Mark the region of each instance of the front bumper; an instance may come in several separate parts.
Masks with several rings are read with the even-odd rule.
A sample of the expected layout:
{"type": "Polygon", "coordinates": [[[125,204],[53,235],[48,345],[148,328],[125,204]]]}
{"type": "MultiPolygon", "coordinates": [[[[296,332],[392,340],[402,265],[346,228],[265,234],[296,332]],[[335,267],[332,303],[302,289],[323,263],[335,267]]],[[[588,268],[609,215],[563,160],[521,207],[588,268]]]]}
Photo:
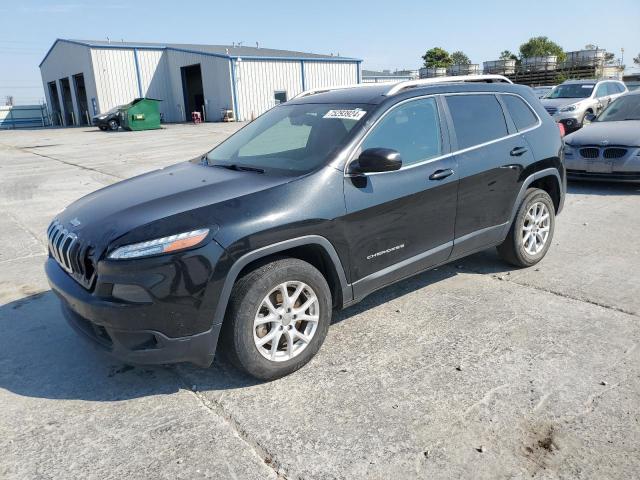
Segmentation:
{"type": "Polygon", "coordinates": [[[568,178],[574,180],[602,180],[618,182],[628,182],[633,183],[640,182],[640,148],[636,147],[627,147],[613,146],[597,147],[589,145],[582,146],[572,146],[569,155],[565,150],[565,162],[568,178]],[[608,149],[626,149],[627,153],[617,158],[606,158],[604,152],[608,149]],[[586,158],[582,156],[581,148],[592,149],[597,148],[599,152],[596,158],[586,158]]]}
{"type": "Polygon", "coordinates": [[[51,288],[61,301],[64,315],[74,330],[103,350],[128,363],[143,364],[161,364],[187,362],[206,367],[212,363],[222,322],[214,314],[220,287],[214,267],[225,251],[213,241],[201,248],[179,254],[132,261],[99,262],[96,283],[92,290],[85,289],[63,270],[53,258],[47,258],[45,270],[51,288]],[[124,300],[113,295],[115,285],[133,285],[148,293],[142,301],[124,300]]]}
{"type": "Polygon", "coordinates": [[[575,130],[582,127],[582,115],[578,116],[575,112],[568,112],[564,113],[558,113],[553,115],[553,119],[558,123],[562,123],[567,131],[575,130]]]}

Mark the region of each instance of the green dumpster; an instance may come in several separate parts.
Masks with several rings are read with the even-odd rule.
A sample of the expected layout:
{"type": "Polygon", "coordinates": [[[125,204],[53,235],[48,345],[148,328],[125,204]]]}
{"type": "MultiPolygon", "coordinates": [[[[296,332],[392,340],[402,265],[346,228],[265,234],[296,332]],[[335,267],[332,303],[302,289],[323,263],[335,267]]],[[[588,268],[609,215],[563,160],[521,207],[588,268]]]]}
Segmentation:
{"type": "Polygon", "coordinates": [[[121,107],[120,111],[121,127],[124,129],[134,131],[157,129],[161,128],[160,125],[159,100],[150,98],[136,98],[130,103],[121,107]]]}

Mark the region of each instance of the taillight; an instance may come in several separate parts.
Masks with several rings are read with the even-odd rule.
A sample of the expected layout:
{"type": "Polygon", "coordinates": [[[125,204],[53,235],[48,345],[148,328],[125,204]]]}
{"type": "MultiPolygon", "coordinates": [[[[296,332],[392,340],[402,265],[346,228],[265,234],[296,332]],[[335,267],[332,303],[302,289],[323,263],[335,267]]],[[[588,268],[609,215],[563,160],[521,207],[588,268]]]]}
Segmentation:
{"type": "Polygon", "coordinates": [[[560,132],[561,137],[564,137],[566,133],[565,127],[563,123],[558,122],[557,124],[560,132]]]}

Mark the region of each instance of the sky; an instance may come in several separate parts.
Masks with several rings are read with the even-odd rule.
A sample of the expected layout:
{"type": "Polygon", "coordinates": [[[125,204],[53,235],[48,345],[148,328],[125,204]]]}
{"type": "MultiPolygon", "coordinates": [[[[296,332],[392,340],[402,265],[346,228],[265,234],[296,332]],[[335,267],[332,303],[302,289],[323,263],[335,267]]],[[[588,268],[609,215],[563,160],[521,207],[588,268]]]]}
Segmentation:
{"type": "Polygon", "coordinates": [[[5,95],[13,95],[17,103],[40,103],[44,97],[38,65],[56,38],[139,41],[179,43],[230,44],[235,42],[266,47],[320,53],[331,53],[363,59],[363,69],[416,69],[422,65],[421,57],[430,47],[439,46],[449,51],[463,50],[475,64],[498,58],[501,51],[506,49],[517,52],[520,45],[532,36],[547,36],[568,51],[581,49],[587,44],[593,44],[619,55],[624,47],[624,60],[629,72],[640,72],[640,68],[634,68],[632,58],[640,53],[640,0],[618,0],[603,9],[602,0],[559,1],[483,0],[434,1],[430,0],[363,1],[247,0],[224,1],[108,0],[1,0],[0,8],[0,104],[4,104],[5,95]]]}

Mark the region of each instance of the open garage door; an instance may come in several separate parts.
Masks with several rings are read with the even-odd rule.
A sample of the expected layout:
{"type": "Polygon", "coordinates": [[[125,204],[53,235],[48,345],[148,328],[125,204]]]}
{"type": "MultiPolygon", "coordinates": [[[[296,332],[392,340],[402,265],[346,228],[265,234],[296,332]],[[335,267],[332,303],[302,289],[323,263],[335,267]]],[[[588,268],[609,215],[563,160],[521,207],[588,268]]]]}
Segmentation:
{"type": "Polygon", "coordinates": [[[84,75],[81,73],[73,76],[73,79],[76,97],[79,113],[78,121],[79,125],[86,125],[90,124],[90,117],[87,97],[84,78],[84,75]]]}
{"type": "Polygon", "coordinates": [[[185,110],[185,121],[191,121],[192,116],[192,112],[200,112],[205,118],[204,107],[204,99],[202,77],[201,68],[200,64],[196,64],[188,66],[181,67],[181,71],[185,110]]]}

